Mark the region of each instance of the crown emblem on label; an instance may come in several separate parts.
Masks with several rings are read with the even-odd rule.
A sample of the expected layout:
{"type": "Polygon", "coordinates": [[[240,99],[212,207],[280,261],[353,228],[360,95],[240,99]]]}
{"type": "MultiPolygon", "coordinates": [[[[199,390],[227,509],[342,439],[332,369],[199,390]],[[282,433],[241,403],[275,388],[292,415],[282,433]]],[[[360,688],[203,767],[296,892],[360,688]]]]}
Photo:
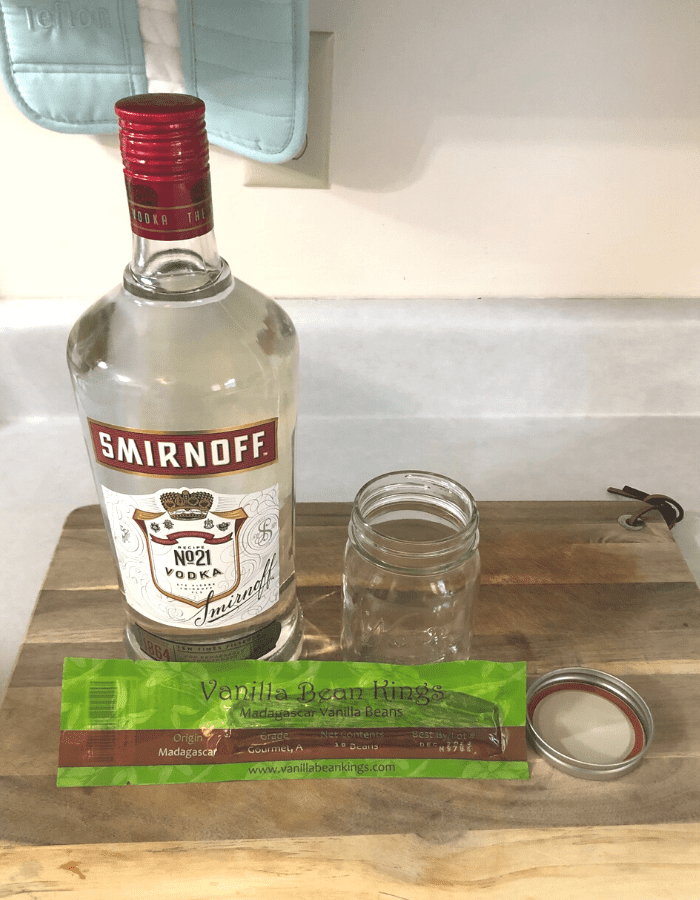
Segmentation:
{"type": "Polygon", "coordinates": [[[166,492],[160,495],[160,503],[173,520],[192,520],[206,518],[213,504],[213,495],[204,491],[196,491],[192,492],[185,490],[178,492],[166,492]]]}

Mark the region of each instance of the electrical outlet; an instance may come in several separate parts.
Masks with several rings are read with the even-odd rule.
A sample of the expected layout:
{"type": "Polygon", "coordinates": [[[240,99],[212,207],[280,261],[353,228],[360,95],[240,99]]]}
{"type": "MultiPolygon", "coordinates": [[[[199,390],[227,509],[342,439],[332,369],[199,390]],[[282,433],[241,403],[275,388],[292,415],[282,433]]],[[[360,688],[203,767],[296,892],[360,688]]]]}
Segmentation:
{"type": "Polygon", "coordinates": [[[244,186],[257,187],[300,188],[319,188],[326,189],[330,187],[329,172],[333,62],[333,32],[311,32],[309,48],[309,94],[307,139],[304,147],[298,156],[285,163],[264,163],[247,159],[245,163],[243,180],[244,186]]]}

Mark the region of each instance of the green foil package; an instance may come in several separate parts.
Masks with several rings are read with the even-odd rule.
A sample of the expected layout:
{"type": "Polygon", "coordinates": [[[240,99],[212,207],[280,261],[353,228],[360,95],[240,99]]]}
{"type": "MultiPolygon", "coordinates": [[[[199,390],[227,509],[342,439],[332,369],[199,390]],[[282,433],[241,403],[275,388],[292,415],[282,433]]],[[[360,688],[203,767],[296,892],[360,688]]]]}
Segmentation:
{"type": "Polygon", "coordinates": [[[529,771],[526,759],[526,664],[474,660],[415,666],[330,661],[195,663],[65,658],[63,676],[58,785],[63,787],[106,785],[212,782],[312,778],[387,778],[528,779],[529,771]]]}

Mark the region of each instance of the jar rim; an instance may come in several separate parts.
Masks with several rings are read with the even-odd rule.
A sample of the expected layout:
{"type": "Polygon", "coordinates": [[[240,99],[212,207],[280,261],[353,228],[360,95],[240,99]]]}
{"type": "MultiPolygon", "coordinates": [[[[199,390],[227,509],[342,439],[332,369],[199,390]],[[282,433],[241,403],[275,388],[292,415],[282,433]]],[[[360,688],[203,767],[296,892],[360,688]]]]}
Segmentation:
{"type": "Polygon", "coordinates": [[[395,565],[409,566],[411,559],[422,559],[421,570],[429,561],[436,567],[453,565],[457,559],[470,555],[478,546],[479,513],[474,497],[464,486],[452,479],[429,471],[413,470],[397,470],[371,479],[357,492],[349,526],[350,535],[374,557],[390,554],[395,565]],[[430,512],[437,519],[450,524],[452,531],[444,536],[415,540],[386,535],[372,524],[379,516],[393,510],[430,512]]]}

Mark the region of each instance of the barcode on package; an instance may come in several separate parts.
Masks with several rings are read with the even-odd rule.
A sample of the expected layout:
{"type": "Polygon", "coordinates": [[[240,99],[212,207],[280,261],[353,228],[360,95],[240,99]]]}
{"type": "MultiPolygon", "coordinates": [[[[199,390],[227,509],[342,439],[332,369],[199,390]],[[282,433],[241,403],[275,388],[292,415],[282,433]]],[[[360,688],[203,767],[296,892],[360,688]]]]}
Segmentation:
{"type": "Polygon", "coordinates": [[[95,681],[90,683],[88,695],[88,708],[90,720],[96,728],[107,728],[114,727],[116,716],[117,694],[117,684],[112,681],[95,681]]]}

